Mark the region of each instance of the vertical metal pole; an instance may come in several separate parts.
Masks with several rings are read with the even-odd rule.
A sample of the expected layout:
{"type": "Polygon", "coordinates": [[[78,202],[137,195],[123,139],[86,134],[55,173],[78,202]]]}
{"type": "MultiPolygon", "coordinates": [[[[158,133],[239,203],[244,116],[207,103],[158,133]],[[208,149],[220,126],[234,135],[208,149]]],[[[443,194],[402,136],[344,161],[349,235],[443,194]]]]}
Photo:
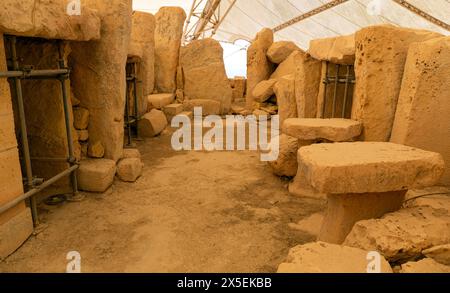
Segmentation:
{"type": "Polygon", "coordinates": [[[126,145],[130,146],[131,144],[131,139],[132,141],[131,134],[130,116],[129,113],[129,100],[130,84],[127,80],[126,95],[125,112],[127,131],[128,129],[128,144],[126,145]]]}
{"type": "Polygon", "coordinates": [[[138,112],[138,103],[137,84],[137,63],[133,63],[133,69],[134,67],[133,73],[134,71],[134,77],[133,81],[134,85],[134,113],[136,132],[136,137],[139,137],[138,126],[139,113],[138,112]]]}
{"type": "Polygon", "coordinates": [[[324,87],[323,103],[322,112],[322,116],[323,120],[325,118],[326,108],[327,96],[328,78],[328,73],[329,63],[330,62],[326,61],[326,67],[325,80],[323,81],[325,86],[324,87]]]}
{"type": "MultiPolygon", "coordinates": [[[[22,87],[20,78],[13,78],[17,97],[18,110],[19,114],[23,155],[25,163],[26,180],[26,184],[28,191],[34,187],[33,180],[32,168],[31,159],[27,134],[27,129],[25,115],[22,87]]],[[[17,39],[14,35],[11,39],[11,52],[12,56],[13,68],[15,71],[19,71],[19,65],[18,61],[16,47],[17,39]]],[[[36,197],[32,196],[30,199],[30,206],[32,214],[33,223],[35,227],[39,225],[39,221],[37,207],[36,197]]]]}
{"type": "MultiPolygon", "coordinates": [[[[69,100],[67,92],[66,83],[68,76],[60,76],[59,79],[61,86],[63,101],[64,113],[65,121],[66,133],[68,144],[68,148],[69,156],[68,160],[71,166],[76,165],[76,159],[74,153],[73,141],[72,130],[72,126],[70,122],[70,107],[69,100]]],[[[78,192],[77,177],[77,172],[76,170],[71,173],[71,181],[73,192],[73,196],[76,196],[78,192]]],[[[60,70],[65,68],[64,55],[63,57],[62,46],[60,42],[58,47],[59,61],[59,66],[60,70]]]]}
{"type": "Polygon", "coordinates": [[[347,69],[345,85],[344,99],[343,104],[342,114],[342,118],[346,118],[345,116],[347,107],[348,93],[349,84],[350,74],[350,65],[347,65],[347,69]]]}
{"type": "Polygon", "coordinates": [[[334,89],[333,102],[332,114],[332,118],[335,118],[336,110],[337,94],[339,79],[339,73],[340,65],[336,64],[335,68],[336,72],[335,77],[334,89]]]}

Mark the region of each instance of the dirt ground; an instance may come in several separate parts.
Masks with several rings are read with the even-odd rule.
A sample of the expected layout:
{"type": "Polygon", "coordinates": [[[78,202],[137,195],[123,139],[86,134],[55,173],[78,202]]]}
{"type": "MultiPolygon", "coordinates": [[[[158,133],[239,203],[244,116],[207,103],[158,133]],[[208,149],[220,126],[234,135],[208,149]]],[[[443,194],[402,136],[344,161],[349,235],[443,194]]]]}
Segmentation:
{"type": "Polygon", "coordinates": [[[40,213],[43,221],[48,227],[41,233],[32,237],[16,252],[0,264],[0,272],[64,272],[67,264],[66,256],[69,251],[78,251],[81,255],[81,270],[85,272],[274,272],[287,255],[289,248],[313,240],[313,236],[288,227],[289,223],[294,223],[324,209],[325,203],[319,200],[292,197],[287,191],[287,181],[272,174],[267,164],[260,161],[258,152],[174,152],[170,145],[170,135],[166,135],[138,143],[145,165],[143,176],[134,184],[124,183],[117,180],[109,191],[104,194],[86,194],[86,199],[78,203],[67,203],[54,207],[40,205],[40,213]]]}

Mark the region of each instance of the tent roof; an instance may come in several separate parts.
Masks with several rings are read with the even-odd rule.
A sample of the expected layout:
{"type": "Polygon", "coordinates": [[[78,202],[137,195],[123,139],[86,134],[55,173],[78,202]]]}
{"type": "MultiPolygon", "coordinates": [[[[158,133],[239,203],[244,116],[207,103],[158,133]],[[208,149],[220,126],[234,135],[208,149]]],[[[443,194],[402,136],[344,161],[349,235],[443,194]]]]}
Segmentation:
{"type": "MultiPolygon", "coordinates": [[[[429,30],[438,32],[446,35],[450,35],[449,31],[435,24],[391,0],[350,0],[344,3],[296,23],[275,33],[275,40],[290,40],[295,42],[302,48],[306,50],[309,46],[309,41],[314,39],[351,34],[360,29],[372,25],[388,23],[397,26],[429,30]],[[369,7],[374,7],[379,7],[378,13],[370,13],[369,7]]],[[[274,28],[289,20],[333,1],[329,0],[237,0],[215,34],[214,38],[220,41],[233,42],[239,39],[252,40],[258,31],[265,27],[274,28]]],[[[450,0],[407,0],[407,2],[446,24],[450,24],[450,0]]],[[[156,13],[161,6],[181,6],[189,13],[193,0],[134,0],[136,8],[146,5],[145,11],[156,13]]],[[[220,8],[225,12],[233,0],[221,0],[220,8]]]]}

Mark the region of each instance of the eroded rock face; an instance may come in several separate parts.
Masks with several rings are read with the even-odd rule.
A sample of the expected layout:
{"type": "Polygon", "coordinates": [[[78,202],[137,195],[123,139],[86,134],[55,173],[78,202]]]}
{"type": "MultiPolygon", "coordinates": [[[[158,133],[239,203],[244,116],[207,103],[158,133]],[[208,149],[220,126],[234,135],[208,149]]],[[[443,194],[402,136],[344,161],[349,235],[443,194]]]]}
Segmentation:
{"type": "Polygon", "coordinates": [[[208,99],[215,100],[221,103],[221,113],[226,114],[230,111],[232,98],[232,90],[225,69],[223,58],[223,49],[218,41],[211,39],[204,39],[191,42],[189,45],[181,48],[180,61],[183,70],[184,84],[184,94],[193,100],[200,99],[208,99]]]}
{"type": "Polygon", "coordinates": [[[352,119],[362,121],[364,125],[364,129],[362,139],[366,141],[389,141],[396,111],[408,49],[412,43],[424,41],[443,36],[439,34],[427,31],[418,30],[395,27],[388,25],[374,26],[365,28],[357,32],[355,36],[356,48],[356,59],[355,66],[356,82],[353,102],[352,115],[352,119]]]}
{"type": "Polygon", "coordinates": [[[181,7],[162,7],[155,16],[156,17],[155,38],[155,86],[157,91],[161,93],[173,93],[176,89],[176,77],[183,29],[184,22],[186,18],[186,13],[181,7]]]}
{"type": "Polygon", "coordinates": [[[121,160],[120,160],[117,166],[117,175],[119,179],[125,182],[135,182],[142,174],[143,165],[142,161],[138,158],[126,158],[121,160]]]}
{"type": "Polygon", "coordinates": [[[193,112],[195,107],[196,108],[201,108],[202,110],[202,114],[203,116],[212,115],[220,115],[221,113],[221,103],[215,100],[207,99],[192,99],[194,100],[189,100],[184,102],[183,105],[185,111],[188,111],[193,112]]]}
{"type": "Polygon", "coordinates": [[[245,95],[247,80],[245,77],[238,77],[238,76],[233,79],[232,88],[232,101],[238,101],[242,100],[245,96],[245,95]]]}
{"type": "MultiPolygon", "coordinates": [[[[291,249],[285,263],[280,264],[277,273],[367,273],[367,265],[368,267],[367,256],[369,251],[321,242],[315,242],[297,246],[291,249]]],[[[381,260],[381,273],[392,273],[392,270],[388,262],[383,257],[381,260]]]]}
{"type": "Polygon", "coordinates": [[[105,157],[117,161],[122,156],[124,129],[125,82],[125,68],[131,31],[131,23],[132,9],[131,0],[113,0],[107,1],[85,0],[86,6],[97,10],[102,20],[102,36],[100,40],[95,42],[73,42],[71,45],[73,49],[69,57],[71,68],[71,82],[74,93],[81,102],[82,107],[87,108],[90,113],[89,132],[90,138],[94,141],[101,141],[105,147],[105,157]]]}
{"type": "Polygon", "coordinates": [[[279,150],[279,155],[277,160],[269,163],[272,169],[273,173],[279,176],[284,176],[293,177],[296,175],[298,167],[297,160],[297,153],[299,146],[298,139],[289,136],[284,134],[281,134],[279,140],[280,145],[279,150]]]}
{"type": "MultiPolygon", "coordinates": [[[[145,97],[153,93],[155,81],[155,75],[154,71],[155,61],[155,17],[149,13],[134,11],[132,17],[132,26],[129,55],[133,56],[137,56],[141,58],[141,64],[143,97],[145,97]]],[[[146,103],[139,103],[144,107],[146,103]]]]}
{"type": "Polygon", "coordinates": [[[266,28],[259,32],[256,37],[252,44],[248,49],[247,56],[247,87],[246,106],[248,110],[253,110],[253,90],[258,83],[264,80],[268,80],[274,69],[274,65],[268,60],[267,56],[267,52],[273,42],[273,31],[266,28]]]}
{"type": "Polygon", "coordinates": [[[80,162],[80,166],[77,172],[77,177],[79,189],[84,191],[93,192],[105,192],[112,184],[114,180],[114,176],[116,172],[116,165],[115,161],[106,159],[87,159],[80,162]]]}
{"type": "Polygon", "coordinates": [[[308,52],[311,56],[318,60],[325,61],[329,61],[335,64],[348,65],[353,65],[355,62],[355,37],[352,33],[352,35],[336,37],[320,39],[312,40],[308,52]]]}
{"type": "Polygon", "coordinates": [[[286,60],[291,54],[292,52],[297,51],[302,51],[294,42],[288,41],[280,41],[272,44],[269,49],[267,53],[267,56],[270,61],[275,64],[279,64],[286,60]]]}
{"type": "Polygon", "coordinates": [[[450,244],[446,244],[444,245],[436,246],[429,249],[423,251],[422,253],[426,256],[432,259],[441,264],[448,266],[450,266],[450,244]]]}
{"type": "Polygon", "coordinates": [[[295,92],[297,108],[298,117],[303,118],[315,118],[317,110],[317,102],[321,81],[321,75],[322,67],[321,62],[316,60],[307,54],[298,54],[295,72],[295,92]]]}
{"type": "Polygon", "coordinates": [[[450,185],[450,129],[449,125],[450,109],[449,97],[450,89],[450,37],[445,37],[411,45],[406,62],[405,70],[392,133],[390,141],[440,153],[443,155],[447,168],[441,183],[445,185],[450,185]]]}
{"type": "Polygon", "coordinates": [[[298,64],[302,62],[302,61],[305,57],[306,53],[299,51],[295,51],[290,54],[288,58],[280,64],[271,76],[270,79],[277,79],[287,75],[295,74],[297,67],[298,64]]]}
{"type": "Polygon", "coordinates": [[[417,273],[421,274],[434,273],[450,273],[450,266],[447,266],[439,263],[430,258],[426,258],[417,262],[409,262],[401,266],[401,273],[417,273]]]}
{"type": "Polygon", "coordinates": [[[139,122],[139,126],[140,134],[144,137],[153,137],[158,135],[166,128],[168,124],[167,119],[164,113],[159,110],[153,109],[148,113],[142,117],[142,118],[139,122]]]}
{"type": "Polygon", "coordinates": [[[370,250],[376,250],[386,257],[390,261],[400,261],[414,259],[421,255],[424,250],[437,246],[450,243],[450,212],[443,210],[436,210],[430,207],[425,206],[405,209],[387,215],[380,219],[376,219],[361,221],[355,224],[352,230],[345,240],[344,245],[370,250]]]}
{"type": "Polygon", "coordinates": [[[148,111],[150,111],[153,109],[158,109],[160,110],[174,102],[175,98],[174,94],[169,93],[167,94],[156,94],[150,95],[147,97],[148,105],[148,111]]]}
{"type": "Polygon", "coordinates": [[[295,89],[295,75],[288,75],[280,78],[274,86],[274,93],[276,94],[277,100],[279,120],[280,125],[282,126],[285,120],[290,118],[294,118],[298,117],[297,110],[296,96],[295,89]]]}
{"type": "Polygon", "coordinates": [[[83,41],[94,40],[100,39],[101,20],[97,12],[83,2],[81,8],[81,15],[71,16],[67,13],[67,7],[68,1],[52,0],[45,1],[25,0],[18,1],[16,0],[2,0],[0,4],[0,31],[8,34],[35,37],[41,37],[49,39],[59,39],[83,41]]]}
{"type": "Polygon", "coordinates": [[[255,102],[262,103],[266,101],[272,96],[274,95],[274,86],[278,80],[274,79],[269,79],[271,80],[266,80],[262,81],[256,85],[256,86],[253,90],[253,97],[255,102]]]}

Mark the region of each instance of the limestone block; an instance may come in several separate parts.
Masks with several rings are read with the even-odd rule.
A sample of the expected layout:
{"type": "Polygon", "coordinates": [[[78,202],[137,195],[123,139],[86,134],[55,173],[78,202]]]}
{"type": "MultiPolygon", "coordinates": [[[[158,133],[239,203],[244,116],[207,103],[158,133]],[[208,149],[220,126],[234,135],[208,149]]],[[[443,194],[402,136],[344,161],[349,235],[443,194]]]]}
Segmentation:
{"type": "Polygon", "coordinates": [[[116,165],[115,161],[106,159],[87,159],[80,162],[80,166],[77,172],[77,176],[79,189],[84,191],[91,192],[98,192],[100,193],[104,192],[112,185],[116,171],[116,165]]]}
{"type": "Polygon", "coordinates": [[[175,92],[176,88],[176,77],[179,58],[179,54],[183,32],[183,28],[186,17],[185,11],[179,7],[162,7],[155,16],[156,17],[155,38],[155,85],[157,91],[166,93],[175,92]]]}
{"type": "Polygon", "coordinates": [[[257,121],[267,121],[271,119],[271,115],[265,111],[263,110],[257,109],[253,111],[252,114],[256,117],[257,121]]]}
{"type": "Polygon", "coordinates": [[[138,11],[134,11],[132,17],[131,39],[130,41],[128,54],[131,56],[136,56],[141,57],[141,75],[143,91],[143,96],[145,97],[153,93],[155,80],[154,65],[155,67],[155,18],[152,14],[138,11]]]}
{"type": "Polygon", "coordinates": [[[354,65],[355,61],[355,35],[353,34],[351,35],[320,39],[311,40],[310,45],[308,52],[311,56],[318,60],[324,61],[328,61],[335,64],[348,65],[354,65]]]}
{"type": "Polygon", "coordinates": [[[71,16],[65,11],[69,2],[56,0],[42,1],[37,2],[33,0],[2,0],[0,6],[0,31],[8,34],[32,37],[40,37],[48,39],[61,39],[77,41],[99,40],[101,36],[101,20],[98,13],[83,2],[81,6],[82,15],[71,16]]]}
{"type": "Polygon", "coordinates": [[[105,157],[116,161],[120,159],[123,148],[124,126],[124,105],[126,93],[125,86],[126,73],[125,73],[129,42],[131,34],[132,14],[132,0],[112,0],[106,1],[84,0],[87,6],[98,11],[102,22],[101,39],[95,42],[71,42],[71,48],[70,61],[72,70],[70,75],[72,87],[76,96],[81,102],[82,106],[88,109],[90,113],[89,134],[91,140],[103,142],[105,147],[105,157]]]}
{"type": "Polygon", "coordinates": [[[443,155],[447,167],[443,177],[441,183],[450,186],[450,125],[449,121],[450,111],[449,95],[450,91],[450,37],[445,37],[411,45],[406,62],[404,75],[392,132],[391,142],[402,144],[440,153],[443,155]]]}
{"type": "Polygon", "coordinates": [[[74,116],[74,127],[78,130],[84,130],[88,128],[89,124],[89,122],[90,114],[88,110],[84,108],[74,108],[73,112],[74,116]]]}
{"type": "Polygon", "coordinates": [[[1,115],[0,113],[0,152],[4,150],[10,149],[16,147],[17,145],[16,137],[14,129],[15,129],[14,122],[14,118],[13,113],[8,113],[10,114],[1,115]]]}
{"type": "Polygon", "coordinates": [[[184,108],[185,107],[181,104],[172,104],[165,107],[164,107],[163,111],[166,116],[167,119],[169,124],[170,124],[173,118],[183,112],[184,108]]]}
{"type": "Polygon", "coordinates": [[[189,118],[191,121],[194,117],[194,116],[193,112],[189,111],[184,111],[178,115],[183,116],[185,116],[189,118]]]}
{"type": "Polygon", "coordinates": [[[89,133],[88,130],[78,130],[76,131],[78,135],[78,141],[84,142],[88,141],[89,137],[89,133]]]}
{"type": "Polygon", "coordinates": [[[280,64],[272,75],[271,75],[270,79],[277,79],[287,75],[295,74],[297,66],[304,59],[306,55],[304,52],[300,51],[295,51],[290,54],[288,58],[280,64]]]}
{"type": "Polygon", "coordinates": [[[232,91],[232,101],[235,101],[243,99],[245,96],[246,85],[247,81],[245,77],[238,77],[238,76],[233,79],[233,86],[234,84],[232,91]]]}
{"type": "Polygon", "coordinates": [[[139,122],[139,133],[144,137],[153,137],[158,135],[159,134],[167,127],[168,123],[166,117],[163,112],[155,109],[153,109],[148,113],[142,117],[142,118],[139,122]]]}
{"type": "Polygon", "coordinates": [[[278,112],[279,117],[280,125],[282,125],[286,119],[298,117],[297,110],[296,98],[295,87],[295,75],[289,75],[283,77],[278,80],[273,89],[275,94],[277,98],[278,112]]]}
{"type": "Polygon", "coordinates": [[[319,92],[320,85],[322,82],[320,78],[321,76],[321,62],[314,59],[309,54],[297,54],[297,57],[295,73],[295,91],[297,108],[298,118],[316,118],[317,106],[317,99],[319,92]]]}
{"type": "Polygon", "coordinates": [[[294,42],[286,41],[280,41],[278,42],[274,42],[270,47],[267,53],[267,56],[270,61],[275,64],[279,64],[286,60],[294,51],[302,51],[294,42]]]}
{"type": "MultiPolygon", "coordinates": [[[[316,199],[325,200],[327,195],[319,192],[311,186],[310,182],[306,179],[304,167],[300,164],[298,164],[298,169],[295,177],[293,181],[289,185],[288,189],[290,194],[295,196],[302,197],[312,198],[316,199]]],[[[314,143],[314,141],[306,141],[298,140],[299,148],[310,145],[314,143]]],[[[299,151],[297,157],[297,163],[299,160],[299,151]]]]}
{"type": "Polygon", "coordinates": [[[97,142],[90,143],[88,147],[88,156],[92,158],[103,158],[104,156],[105,151],[104,147],[102,143],[98,141],[95,141],[97,142]]]}
{"type": "Polygon", "coordinates": [[[423,254],[429,258],[430,258],[441,264],[448,266],[450,266],[450,244],[446,244],[444,245],[436,246],[429,249],[424,250],[422,253],[423,254]]]}
{"type": "Polygon", "coordinates": [[[389,141],[391,133],[403,76],[408,49],[412,43],[429,40],[442,35],[427,31],[418,30],[396,27],[388,25],[366,27],[355,34],[356,51],[355,72],[357,81],[355,87],[352,111],[352,119],[364,122],[364,127],[362,139],[366,141],[389,141]]]}
{"type": "Polygon", "coordinates": [[[180,57],[180,62],[183,69],[184,85],[184,93],[191,99],[208,99],[215,100],[221,103],[221,113],[226,114],[229,112],[232,100],[232,89],[226,74],[223,58],[223,49],[218,41],[209,38],[191,42],[189,45],[181,48],[180,57]]]}
{"type": "Polygon", "coordinates": [[[432,273],[436,274],[441,273],[450,273],[450,266],[447,266],[439,263],[430,258],[426,258],[416,262],[409,262],[401,266],[401,270],[400,273],[415,274],[427,274],[432,273]]]}
{"type": "Polygon", "coordinates": [[[176,95],[176,101],[179,103],[183,103],[185,99],[184,92],[183,90],[179,89],[177,89],[176,92],[175,97],[176,95]]]}
{"type": "Polygon", "coordinates": [[[360,142],[352,143],[326,144],[317,144],[304,147],[299,150],[299,163],[304,167],[306,176],[311,185],[320,192],[335,194],[377,192],[385,192],[432,186],[436,184],[442,176],[444,168],[444,162],[440,154],[391,143],[360,142]]]}
{"type": "Polygon", "coordinates": [[[289,136],[284,134],[281,134],[279,140],[279,155],[277,160],[269,163],[271,167],[274,174],[280,176],[284,176],[293,177],[296,175],[298,166],[297,161],[297,154],[299,146],[298,139],[289,136]]]}
{"type": "Polygon", "coordinates": [[[263,103],[264,102],[269,99],[273,94],[274,96],[274,86],[277,81],[276,79],[271,79],[269,80],[261,81],[261,82],[257,84],[253,90],[252,94],[255,102],[263,103]]]}
{"type": "Polygon", "coordinates": [[[117,175],[119,179],[125,182],[135,182],[142,174],[143,165],[142,161],[138,158],[128,158],[120,160],[117,166],[117,175]]]}
{"type": "Polygon", "coordinates": [[[184,102],[183,105],[185,111],[194,111],[194,108],[199,107],[197,108],[202,108],[202,112],[203,116],[212,115],[217,115],[221,114],[221,106],[220,102],[214,100],[200,99],[192,99],[194,100],[189,100],[184,102]]]}
{"type": "Polygon", "coordinates": [[[33,223],[30,208],[22,208],[21,212],[16,215],[4,223],[0,224],[0,260],[2,260],[11,254],[24,243],[33,232],[33,223]]]}
{"type": "MultiPolygon", "coordinates": [[[[367,258],[369,251],[359,249],[320,242],[315,242],[297,246],[291,249],[285,263],[280,264],[277,273],[367,273],[367,269],[368,263],[367,258]]],[[[392,273],[392,270],[388,262],[382,257],[381,260],[381,273],[392,273]]]]}
{"type": "Polygon", "coordinates": [[[256,38],[253,41],[247,52],[247,71],[246,108],[249,110],[253,110],[253,90],[257,84],[264,80],[268,80],[274,69],[274,65],[268,60],[267,56],[267,52],[273,42],[273,31],[269,29],[265,28],[257,34],[256,38]]]}
{"type": "Polygon", "coordinates": [[[141,155],[138,149],[126,148],[123,151],[123,155],[122,159],[136,158],[141,159],[141,155]]]}
{"type": "Polygon", "coordinates": [[[183,70],[182,66],[178,66],[177,68],[177,72],[176,79],[177,90],[183,90],[184,88],[184,77],[183,70]]]}
{"type": "Polygon", "coordinates": [[[338,118],[334,119],[324,119],[314,118],[310,119],[306,118],[291,118],[284,121],[282,128],[282,132],[289,135],[302,140],[312,140],[325,139],[334,142],[341,142],[350,141],[361,134],[362,126],[360,122],[347,119],[342,119],[338,118]]]}
{"type": "Polygon", "coordinates": [[[423,251],[430,248],[450,243],[450,213],[446,211],[439,211],[429,207],[417,207],[413,208],[403,209],[387,215],[380,219],[374,219],[357,222],[350,233],[346,238],[344,245],[363,249],[379,251],[383,255],[391,262],[410,260],[416,259],[421,256],[423,251]]]}
{"type": "Polygon", "coordinates": [[[174,102],[175,98],[174,94],[169,93],[166,93],[162,94],[156,94],[150,95],[147,97],[148,103],[148,107],[149,111],[152,109],[158,109],[160,110],[174,102]]]}

